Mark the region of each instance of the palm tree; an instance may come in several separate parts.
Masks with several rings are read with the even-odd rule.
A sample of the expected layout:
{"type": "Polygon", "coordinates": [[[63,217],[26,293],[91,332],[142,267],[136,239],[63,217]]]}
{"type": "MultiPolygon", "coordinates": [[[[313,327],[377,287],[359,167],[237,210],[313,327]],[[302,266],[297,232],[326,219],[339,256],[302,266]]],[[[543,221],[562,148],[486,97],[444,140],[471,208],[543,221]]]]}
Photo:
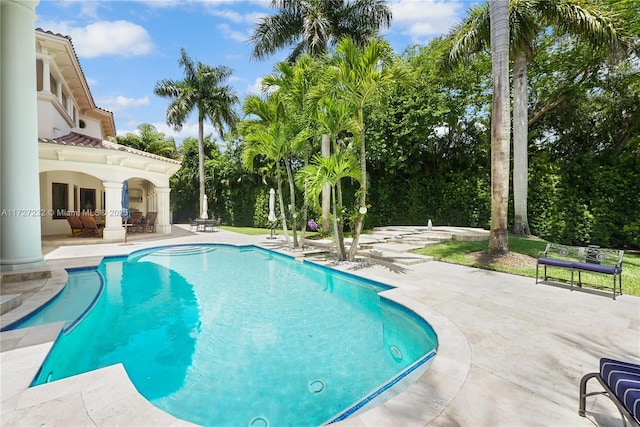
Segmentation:
{"type": "MultiPolygon", "coordinates": [[[[521,235],[530,235],[527,215],[527,196],[528,190],[527,173],[528,169],[527,152],[527,139],[529,123],[527,105],[527,61],[532,58],[532,43],[546,27],[552,27],[563,33],[584,37],[596,48],[606,46],[614,48],[622,44],[622,38],[607,9],[596,4],[575,0],[510,0],[509,5],[509,22],[511,29],[510,48],[513,59],[513,101],[514,169],[513,173],[515,218],[513,233],[521,235]]],[[[458,63],[471,54],[482,51],[486,48],[490,40],[490,21],[489,4],[473,7],[466,19],[453,28],[449,36],[453,40],[453,45],[446,60],[451,64],[458,63]]]]}
{"type": "Polygon", "coordinates": [[[367,45],[362,48],[358,47],[352,39],[343,39],[338,43],[335,54],[330,58],[329,66],[326,72],[327,87],[316,90],[315,97],[320,98],[326,93],[333,99],[339,99],[346,103],[354,115],[360,155],[361,177],[359,193],[359,208],[353,229],[353,240],[349,253],[349,261],[354,260],[367,209],[366,197],[367,193],[366,147],[365,140],[364,106],[378,95],[378,90],[384,85],[394,80],[403,79],[405,75],[401,69],[391,62],[392,57],[389,45],[381,40],[373,38],[367,45]]]}
{"type": "Polygon", "coordinates": [[[174,139],[172,138],[167,138],[164,133],[160,132],[152,125],[147,123],[143,123],[137,127],[138,134],[130,132],[125,135],[119,135],[109,138],[119,144],[129,146],[136,149],[168,158],[177,159],[179,156],[174,139]]]}
{"type": "Polygon", "coordinates": [[[489,252],[493,254],[501,254],[508,253],[508,236],[507,221],[508,217],[510,125],[509,112],[509,18],[508,3],[502,0],[491,0],[490,9],[490,24],[493,89],[492,94],[491,138],[491,222],[489,252]]]}
{"type": "MultiPolygon", "coordinates": [[[[250,40],[254,45],[253,58],[263,59],[288,46],[294,46],[286,61],[294,63],[304,52],[313,57],[318,57],[326,52],[329,46],[335,46],[340,39],[350,37],[358,46],[364,46],[372,36],[376,35],[380,29],[389,28],[393,14],[383,0],[271,0],[271,7],[279,9],[277,13],[259,20],[250,40]]],[[[326,227],[329,221],[329,192],[327,187],[323,193],[322,214],[323,231],[329,231],[326,227]]],[[[323,135],[321,149],[325,156],[329,156],[331,143],[327,135],[323,135]]]]}
{"type": "MultiPolygon", "coordinates": [[[[276,64],[275,72],[264,77],[262,82],[263,88],[268,90],[275,89],[280,97],[284,111],[284,119],[292,123],[296,123],[300,130],[309,126],[310,122],[308,112],[309,108],[308,95],[311,89],[318,83],[321,74],[317,62],[309,54],[301,57],[293,64],[283,61],[276,64]]],[[[311,139],[303,145],[303,159],[304,165],[308,165],[311,139]]],[[[301,224],[307,224],[307,202],[305,197],[302,212],[301,224]]],[[[300,245],[304,247],[305,231],[304,225],[301,229],[300,245]]]]}
{"type": "Polygon", "coordinates": [[[200,213],[202,209],[202,205],[205,193],[204,155],[204,122],[207,118],[217,130],[221,138],[224,138],[225,126],[234,129],[239,118],[233,107],[239,102],[237,95],[229,85],[223,84],[231,75],[233,70],[224,66],[213,67],[197,62],[197,66],[188,56],[185,49],[181,47],[181,56],[179,63],[185,74],[184,80],[179,81],[166,79],[156,83],[154,93],[159,96],[173,99],[166,112],[167,124],[179,131],[186,121],[187,117],[194,109],[198,112],[199,181],[199,193],[200,213]]]}
{"type": "Polygon", "coordinates": [[[250,42],[254,44],[253,58],[264,59],[286,46],[294,46],[286,61],[293,62],[305,52],[316,58],[324,53],[329,45],[335,46],[339,40],[345,37],[351,38],[361,47],[382,28],[388,28],[393,17],[390,10],[383,0],[271,0],[271,7],[279,9],[277,13],[260,19],[250,38],[250,42]]]}
{"type": "Polygon", "coordinates": [[[346,259],[342,229],[342,203],[338,193],[340,186],[340,181],[345,178],[352,178],[359,181],[361,177],[358,162],[356,158],[348,154],[343,150],[338,150],[328,157],[320,155],[314,156],[313,163],[302,168],[297,176],[298,181],[307,183],[308,190],[305,194],[311,204],[318,207],[319,197],[328,184],[331,194],[332,220],[334,239],[338,260],[342,261],[346,259]]]}
{"type": "Polygon", "coordinates": [[[258,120],[246,120],[240,130],[244,134],[246,145],[243,154],[243,160],[246,166],[252,169],[255,157],[262,155],[273,165],[278,189],[283,227],[287,242],[289,242],[282,192],[282,166],[286,174],[289,185],[290,199],[290,211],[293,240],[293,247],[299,247],[296,230],[297,216],[295,209],[296,204],[295,189],[292,166],[292,155],[311,135],[305,128],[301,128],[297,122],[287,119],[281,93],[277,92],[271,95],[265,100],[255,96],[251,96],[246,99],[243,109],[246,114],[258,116],[258,120]]]}

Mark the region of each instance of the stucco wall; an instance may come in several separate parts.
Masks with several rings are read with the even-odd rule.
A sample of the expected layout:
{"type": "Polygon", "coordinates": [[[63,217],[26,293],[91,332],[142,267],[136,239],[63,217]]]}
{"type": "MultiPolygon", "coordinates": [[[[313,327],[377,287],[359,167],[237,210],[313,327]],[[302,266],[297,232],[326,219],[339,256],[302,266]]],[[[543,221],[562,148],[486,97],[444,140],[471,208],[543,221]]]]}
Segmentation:
{"type": "Polygon", "coordinates": [[[43,213],[41,220],[42,232],[43,235],[57,235],[70,233],[70,229],[66,219],[54,219],[50,211],[53,207],[52,198],[52,183],[56,183],[67,184],[67,204],[68,210],[72,211],[84,209],[80,204],[80,188],[95,189],[96,206],[92,209],[104,209],[103,202],[103,188],[102,181],[95,177],[80,172],[51,171],[40,173],[40,191],[41,209],[43,213]]]}

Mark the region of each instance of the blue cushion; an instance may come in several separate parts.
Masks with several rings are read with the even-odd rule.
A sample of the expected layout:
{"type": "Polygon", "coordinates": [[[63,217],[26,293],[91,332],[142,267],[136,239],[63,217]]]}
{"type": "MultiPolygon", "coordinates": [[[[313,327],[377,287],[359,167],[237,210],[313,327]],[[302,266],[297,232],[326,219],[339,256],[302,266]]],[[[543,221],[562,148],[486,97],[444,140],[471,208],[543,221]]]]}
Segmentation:
{"type": "Polygon", "coordinates": [[[572,268],[574,263],[574,262],[567,260],[563,260],[551,258],[544,258],[544,257],[538,259],[538,264],[561,267],[572,268]]]}
{"type": "Polygon", "coordinates": [[[600,375],[603,380],[610,388],[614,393],[617,398],[628,410],[638,423],[640,423],[640,365],[615,360],[606,358],[600,358],[600,375]]]}
{"type": "Polygon", "coordinates": [[[603,265],[590,263],[574,263],[574,267],[583,270],[601,273],[613,274],[617,274],[621,273],[622,269],[621,267],[603,265]]]}

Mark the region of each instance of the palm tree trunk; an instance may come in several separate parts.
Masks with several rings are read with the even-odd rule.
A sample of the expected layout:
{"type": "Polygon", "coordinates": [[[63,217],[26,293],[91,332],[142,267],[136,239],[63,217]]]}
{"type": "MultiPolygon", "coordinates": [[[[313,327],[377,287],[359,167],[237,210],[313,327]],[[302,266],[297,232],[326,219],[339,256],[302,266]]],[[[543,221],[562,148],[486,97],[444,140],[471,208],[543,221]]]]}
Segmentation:
{"type": "Polygon", "coordinates": [[[493,254],[504,254],[509,252],[508,241],[508,214],[510,143],[509,80],[509,3],[503,0],[490,0],[490,21],[493,89],[492,96],[491,141],[491,224],[489,246],[489,252],[493,254]]]}
{"type": "Polygon", "coordinates": [[[289,159],[285,157],[284,161],[288,179],[289,183],[290,193],[290,200],[291,202],[290,206],[292,222],[291,226],[292,230],[293,242],[293,247],[298,248],[299,246],[296,229],[297,229],[296,223],[297,221],[296,212],[295,187],[291,167],[289,159]]]}
{"type": "Polygon", "coordinates": [[[348,256],[349,261],[353,261],[357,252],[358,241],[363,227],[364,219],[366,212],[367,181],[366,158],[366,150],[364,129],[363,106],[358,106],[358,121],[360,145],[361,178],[360,195],[360,208],[353,228],[352,241],[348,256]]]}
{"type": "Polygon", "coordinates": [[[204,160],[205,155],[204,152],[204,128],[204,117],[202,117],[202,113],[199,112],[198,135],[198,145],[199,167],[199,209],[198,218],[202,214],[203,202],[204,197],[205,193],[205,183],[204,160]]]}
{"type": "Polygon", "coordinates": [[[527,73],[527,53],[523,50],[515,57],[513,68],[513,103],[514,107],[513,116],[513,130],[514,164],[513,168],[514,218],[513,232],[515,235],[526,236],[530,235],[527,213],[528,181],[528,159],[527,154],[528,148],[527,73]]]}
{"type": "Polygon", "coordinates": [[[280,213],[281,221],[283,228],[283,232],[287,246],[291,245],[290,244],[290,240],[287,227],[286,215],[284,207],[284,203],[282,189],[282,181],[280,177],[279,171],[276,171],[277,176],[276,177],[278,191],[278,196],[280,207],[280,213]]]}
{"type": "MultiPolygon", "coordinates": [[[[330,223],[331,201],[331,186],[327,183],[322,190],[322,230],[325,234],[329,231],[330,223]]],[[[322,135],[321,149],[321,153],[323,157],[330,157],[330,146],[331,140],[328,134],[322,135]]]]}
{"type": "MultiPolygon", "coordinates": [[[[301,227],[300,238],[300,245],[303,249],[305,246],[305,237],[308,215],[307,190],[307,184],[305,181],[304,186],[304,195],[303,199],[301,227]]],[[[307,166],[309,163],[309,140],[304,145],[304,166],[307,166]]]]}
{"type": "Polygon", "coordinates": [[[336,186],[337,207],[336,208],[337,212],[334,212],[334,216],[338,226],[337,235],[337,245],[339,245],[343,258],[340,260],[344,260],[346,258],[345,254],[344,235],[344,222],[342,214],[343,210],[343,199],[342,192],[341,183],[339,180],[336,186]]]}
{"type": "Polygon", "coordinates": [[[335,189],[330,186],[332,199],[333,215],[333,223],[334,239],[336,247],[337,259],[341,261],[345,260],[344,246],[340,243],[342,243],[339,238],[339,232],[337,212],[337,204],[335,192],[335,189]]]}

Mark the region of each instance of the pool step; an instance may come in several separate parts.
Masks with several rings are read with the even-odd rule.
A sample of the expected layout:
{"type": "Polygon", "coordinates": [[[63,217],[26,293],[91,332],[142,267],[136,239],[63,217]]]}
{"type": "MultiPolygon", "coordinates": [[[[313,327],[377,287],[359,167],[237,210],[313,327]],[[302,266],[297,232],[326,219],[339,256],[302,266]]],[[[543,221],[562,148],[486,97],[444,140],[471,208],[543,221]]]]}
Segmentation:
{"type": "Polygon", "coordinates": [[[22,304],[22,294],[10,294],[8,295],[0,295],[0,316],[14,309],[22,304]]]}
{"type": "Polygon", "coordinates": [[[404,265],[413,265],[428,262],[433,260],[433,256],[428,256],[411,253],[388,252],[377,249],[362,249],[357,252],[358,255],[389,262],[404,265]]]}
{"type": "Polygon", "coordinates": [[[425,246],[421,244],[398,243],[394,242],[384,242],[382,243],[360,243],[359,246],[362,250],[373,249],[386,252],[401,253],[405,253],[410,252],[417,249],[421,249],[425,246]]]}

